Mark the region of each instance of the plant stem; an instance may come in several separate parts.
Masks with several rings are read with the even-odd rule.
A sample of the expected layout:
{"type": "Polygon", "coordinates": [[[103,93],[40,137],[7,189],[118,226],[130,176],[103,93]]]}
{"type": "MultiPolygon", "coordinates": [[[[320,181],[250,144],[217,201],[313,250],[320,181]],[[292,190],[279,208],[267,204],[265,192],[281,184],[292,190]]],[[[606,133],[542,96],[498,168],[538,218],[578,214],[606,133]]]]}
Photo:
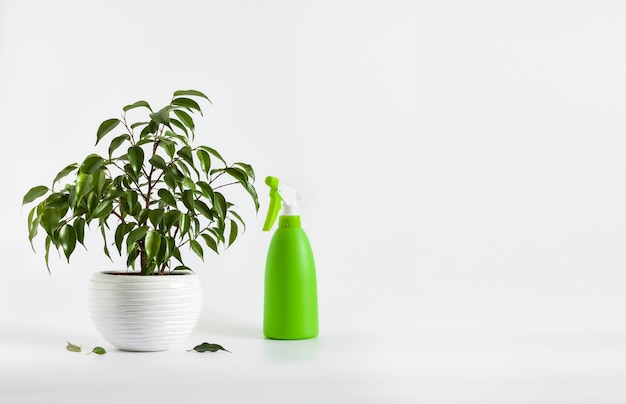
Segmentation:
{"type": "Polygon", "coordinates": [[[236,181],[233,182],[224,184],[217,186],[216,185],[213,189],[215,190],[232,185],[238,184],[238,182],[236,181]]]}

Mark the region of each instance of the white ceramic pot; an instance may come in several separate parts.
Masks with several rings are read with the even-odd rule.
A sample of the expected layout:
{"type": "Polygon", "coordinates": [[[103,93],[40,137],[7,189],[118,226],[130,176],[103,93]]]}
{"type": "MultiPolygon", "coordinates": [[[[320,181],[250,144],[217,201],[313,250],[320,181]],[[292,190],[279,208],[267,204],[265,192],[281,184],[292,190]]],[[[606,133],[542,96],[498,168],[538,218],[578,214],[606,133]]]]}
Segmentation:
{"type": "Polygon", "coordinates": [[[202,293],[201,284],[197,275],[191,272],[157,276],[142,276],[125,272],[97,272],[91,276],[88,289],[88,302],[90,315],[97,330],[109,343],[121,350],[130,351],[161,351],[166,350],[185,340],[196,326],[202,308],[202,293]]]}

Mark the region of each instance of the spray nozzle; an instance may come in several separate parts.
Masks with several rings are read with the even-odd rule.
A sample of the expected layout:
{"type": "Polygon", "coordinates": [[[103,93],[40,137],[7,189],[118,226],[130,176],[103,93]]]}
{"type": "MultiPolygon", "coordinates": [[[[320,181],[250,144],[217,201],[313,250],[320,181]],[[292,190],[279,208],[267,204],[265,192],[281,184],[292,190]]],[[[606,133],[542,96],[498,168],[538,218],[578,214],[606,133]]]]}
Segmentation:
{"type": "Polygon", "coordinates": [[[285,215],[298,215],[298,203],[302,198],[295,188],[273,176],[267,176],[265,182],[270,188],[270,203],[265,223],[263,229],[265,231],[269,231],[272,227],[281,209],[281,204],[285,215]]]}

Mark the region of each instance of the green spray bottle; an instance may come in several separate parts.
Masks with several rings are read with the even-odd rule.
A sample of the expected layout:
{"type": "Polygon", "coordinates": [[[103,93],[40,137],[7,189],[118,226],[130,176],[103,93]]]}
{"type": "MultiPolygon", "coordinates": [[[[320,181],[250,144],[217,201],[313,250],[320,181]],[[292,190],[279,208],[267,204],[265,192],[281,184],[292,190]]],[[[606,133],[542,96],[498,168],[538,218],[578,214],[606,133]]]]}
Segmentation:
{"type": "Polygon", "coordinates": [[[282,207],[282,213],[278,220],[278,227],[272,237],[268,251],[265,271],[264,316],[263,330],[266,337],[271,339],[290,340],[313,338],[318,335],[318,313],[316,271],[312,249],[307,235],[302,227],[298,210],[299,194],[294,188],[275,177],[268,176],[265,182],[270,188],[270,204],[263,230],[268,231],[272,228],[282,207]]]}

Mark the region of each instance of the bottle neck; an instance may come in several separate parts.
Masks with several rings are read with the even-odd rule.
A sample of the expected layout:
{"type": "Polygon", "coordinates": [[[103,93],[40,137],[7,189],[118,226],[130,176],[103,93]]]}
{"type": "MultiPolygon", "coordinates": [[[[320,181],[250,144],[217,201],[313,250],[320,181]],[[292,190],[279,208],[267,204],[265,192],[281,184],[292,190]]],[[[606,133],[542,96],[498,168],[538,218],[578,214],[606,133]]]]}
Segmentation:
{"type": "Polygon", "coordinates": [[[300,216],[298,215],[280,215],[279,218],[278,227],[281,228],[299,228],[301,227],[301,223],[300,216]]]}

